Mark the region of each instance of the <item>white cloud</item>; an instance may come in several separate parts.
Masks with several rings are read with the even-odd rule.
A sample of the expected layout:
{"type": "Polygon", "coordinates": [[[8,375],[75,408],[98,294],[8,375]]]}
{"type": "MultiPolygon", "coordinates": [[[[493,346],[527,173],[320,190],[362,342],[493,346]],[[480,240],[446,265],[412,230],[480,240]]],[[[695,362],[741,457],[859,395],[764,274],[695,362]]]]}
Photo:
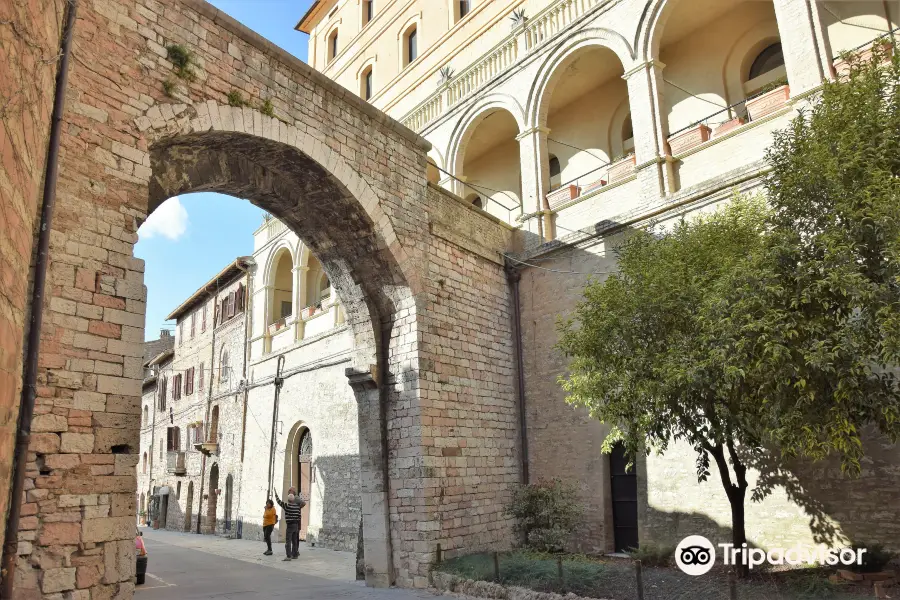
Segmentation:
{"type": "Polygon", "coordinates": [[[173,241],[177,240],[186,233],[189,221],[187,212],[177,196],[167,200],[157,208],[139,228],[138,234],[141,239],[149,239],[156,236],[161,236],[173,241]]]}

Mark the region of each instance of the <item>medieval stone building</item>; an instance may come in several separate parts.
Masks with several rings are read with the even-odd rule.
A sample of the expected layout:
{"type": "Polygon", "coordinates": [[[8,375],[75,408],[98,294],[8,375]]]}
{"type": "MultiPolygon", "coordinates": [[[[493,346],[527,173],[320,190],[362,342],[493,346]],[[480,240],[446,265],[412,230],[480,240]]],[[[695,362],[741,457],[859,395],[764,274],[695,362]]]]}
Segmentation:
{"type": "MultiPolygon", "coordinates": [[[[234,515],[253,516],[269,488],[308,484],[312,497],[307,535],[348,547],[361,516],[368,585],[425,586],[438,546],[451,555],[508,547],[516,541],[504,507],[517,484],[555,475],[579,482],[588,517],[573,543],[592,552],[692,533],[721,536],[728,519],[727,501],[709,487],[697,486],[688,452],[678,446],[662,457],[650,457],[630,476],[598,451],[605,429],[586,415],[569,409],[555,380],[566,362],[554,352],[556,315],[567,312],[578,298],[587,275],[615,268],[609,250],[630,229],[727,201],[737,191],[757,190],[771,133],[788,124],[826,79],[836,76],[842,51],[865,51],[897,19],[888,2],[813,2],[807,0],[416,0],[404,2],[317,0],[298,27],[310,33],[310,68],[201,0],[97,0],[0,4],[0,64],[22,64],[25,70],[6,75],[0,93],[28,101],[0,103],[0,483],[16,492],[3,508],[9,514],[6,584],[15,583],[19,599],[66,595],[77,600],[128,597],[133,589],[134,525],[141,493],[166,495],[179,520],[223,531],[234,515]],[[174,356],[145,361],[143,263],[133,257],[136,230],[145,217],[170,196],[204,190],[244,197],[271,214],[293,234],[258,232],[255,270],[239,260],[220,285],[204,286],[172,314],[178,321],[174,356]],[[281,381],[276,433],[247,417],[247,446],[212,426],[246,413],[262,420],[273,415],[275,384],[281,381]],[[248,464],[249,443],[266,456],[272,452],[281,471],[263,478],[248,464]],[[144,476],[140,436],[153,436],[153,468],[144,476]],[[351,508],[329,521],[328,505],[343,496],[351,508]],[[13,463],[17,414],[22,432],[21,463],[13,463]],[[321,414],[321,397],[344,411],[337,418],[321,414]],[[339,445],[327,442],[333,430],[356,427],[339,445]],[[221,306],[243,284],[249,299],[221,306]],[[244,483],[227,504],[228,477],[244,483]],[[145,367],[159,369],[144,388],[145,367]]],[[[803,495],[789,499],[784,492],[749,510],[748,521],[759,526],[748,533],[757,544],[809,540],[810,511],[823,512],[856,542],[897,541],[897,448],[872,440],[872,457],[859,480],[845,481],[827,464],[795,473],[803,495]]]]}

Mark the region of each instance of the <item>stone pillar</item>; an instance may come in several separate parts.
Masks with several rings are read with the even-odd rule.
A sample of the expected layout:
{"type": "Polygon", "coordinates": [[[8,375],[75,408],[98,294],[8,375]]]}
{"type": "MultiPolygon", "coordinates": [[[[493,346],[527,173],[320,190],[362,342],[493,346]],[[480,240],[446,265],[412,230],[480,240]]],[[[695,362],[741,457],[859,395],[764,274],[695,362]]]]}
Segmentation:
{"type": "Polygon", "coordinates": [[[293,304],[294,334],[294,339],[297,340],[303,339],[304,335],[305,323],[301,316],[301,312],[304,307],[306,294],[306,274],[310,268],[304,266],[293,267],[294,279],[294,296],[292,300],[293,304]]]}
{"type": "Polygon", "coordinates": [[[520,145],[520,165],[522,188],[522,214],[533,213],[543,213],[543,240],[554,240],[549,208],[546,197],[550,189],[548,136],[551,131],[545,127],[537,126],[522,132],[516,137],[520,145]]]}
{"type": "Polygon", "coordinates": [[[668,119],[664,112],[662,71],[666,65],[654,60],[637,65],[628,71],[623,76],[627,83],[635,145],[636,170],[640,188],[641,197],[645,200],[664,196],[675,191],[672,161],[668,151],[668,119]]]}
{"type": "Polygon", "coordinates": [[[816,2],[805,0],[774,0],[774,4],[782,47],[784,52],[785,64],[792,96],[801,95],[821,85],[825,78],[831,76],[831,68],[828,57],[828,52],[816,2]]]}
{"type": "Polygon", "coordinates": [[[379,386],[375,376],[378,368],[373,365],[368,372],[347,368],[346,375],[357,400],[359,420],[359,449],[361,473],[361,498],[363,521],[363,536],[366,585],[370,587],[389,587],[394,581],[391,546],[386,464],[387,460],[384,436],[384,413],[379,386]]]}

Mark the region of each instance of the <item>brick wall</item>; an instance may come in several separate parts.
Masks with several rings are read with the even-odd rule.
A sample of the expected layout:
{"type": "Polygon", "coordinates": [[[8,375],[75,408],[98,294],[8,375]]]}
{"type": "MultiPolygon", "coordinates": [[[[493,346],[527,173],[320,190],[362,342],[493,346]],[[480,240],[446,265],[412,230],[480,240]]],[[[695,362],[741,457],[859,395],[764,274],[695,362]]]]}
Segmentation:
{"type": "MultiPolygon", "coordinates": [[[[29,271],[34,240],[32,236],[38,219],[57,64],[53,57],[58,53],[61,33],[62,13],[58,3],[47,0],[37,0],[30,2],[4,2],[0,8],[0,80],[3,84],[0,94],[0,231],[4,232],[0,240],[0,514],[7,515],[12,461],[21,388],[23,345],[28,314],[29,271]]],[[[22,551],[28,551],[35,534],[33,527],[22,532],[22,551]]],[[[28,505],[23,512],[26,529],[34,520],[35,505],[28,505]]],[[[64,366],[66,359],[58,355],[44,360],[64,366]]],[[[0,547],[4,541],[5,530],[0,532],[0,547]]]]}

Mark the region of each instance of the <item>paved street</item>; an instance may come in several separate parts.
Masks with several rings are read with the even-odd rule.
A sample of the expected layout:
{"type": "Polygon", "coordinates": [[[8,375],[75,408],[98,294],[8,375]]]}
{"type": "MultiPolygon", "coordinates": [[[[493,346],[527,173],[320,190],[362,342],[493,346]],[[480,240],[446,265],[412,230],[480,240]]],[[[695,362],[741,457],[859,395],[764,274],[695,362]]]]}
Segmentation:
{"type": "Polygon", "coordinates": [[[278,598],[305,599],[413,600],[436,598],[432,593],[422,591],[370,589],[353,580],[355,558],[352,554],[308,547],[302,543],[299,560],[283,562],[283,545],[273,546],[274,556],[262,556],[264,545],[258,542],[143,529],[145,543],[149,556],[148,576],[145,584],[137,587],[136,598],[140,600],[173,599],[238,599],[242,600],[278,598]]]}

